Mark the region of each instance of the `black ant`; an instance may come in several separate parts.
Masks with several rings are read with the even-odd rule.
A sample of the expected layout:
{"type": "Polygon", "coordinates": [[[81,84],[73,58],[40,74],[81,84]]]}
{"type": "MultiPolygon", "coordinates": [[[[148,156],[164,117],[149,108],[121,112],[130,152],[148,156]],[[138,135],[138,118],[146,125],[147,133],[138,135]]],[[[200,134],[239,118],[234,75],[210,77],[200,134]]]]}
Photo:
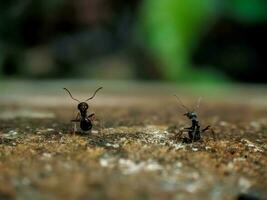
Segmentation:
{"type": "MultiPolygon", "coordinates": [[[[201,134],[210,129],[210,125],[209,125],[205,128],[204,129],[200,129],[200,125],[197,114],[197,113],[194,111],[198,109],[200,104],[201,98],[199,98],[196,108],[192,111],[189,110],[182,102],[177,95],[174,95],[178,100],[181,106],[185,109],[186,113],[183,115],[185,116],[190,120],[191,120],[192,126],[184,129],[188,132],[188,137],[190,138],[185,138],[184,141],[186,142],[190,142],[199,141],[201,138],[201,134]]],[[[183,129],[180,133],[181,136],[183,132],[183,129]]]]}
{"type": "MultiPolygon", "coordinates": [[[[86,102],[94,98],[97,92],[103,88],[104,87],[100,87],[94,92],[93,96],[82,102],[72,96],[71,92],[66,88],[62,88],[67,91],[71,98],[79,103],[77,107],[79,111],[79,112],[76,117],[76,119],[70,121],[75,122],[80,122],[80,126],[81,130],[85,131],[89,131],[91,130],[93,125],[92,122],[95,118],[95,114],[93,113],[88,116],[87,113],[87,111],[89,107],[87,103],[86,102]]],[[[76,131],[76,127],[75,125],[74,132],[76,131]]]]}

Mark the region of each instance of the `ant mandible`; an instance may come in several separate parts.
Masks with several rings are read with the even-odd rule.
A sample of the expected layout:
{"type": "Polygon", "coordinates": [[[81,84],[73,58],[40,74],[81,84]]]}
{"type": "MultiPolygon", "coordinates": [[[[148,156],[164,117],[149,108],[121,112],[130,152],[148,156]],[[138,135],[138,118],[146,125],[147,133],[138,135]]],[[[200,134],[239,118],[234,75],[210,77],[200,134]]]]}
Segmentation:
{"type": "MultiPolygon", "coordinates": [[[[79,111],[79,112],[76,117],[76,119],[70,121],[75,122],[79,122],[81,130],[86,131],[87,131],[91,130],[93,125],[92,122],[95,116],[95,114],[93,113],[89,115],[87,115],[87,111],[89,107],[87,103],[86,102],[94,98],[97,92],[103,88],[104,87],[100,87],[94,92],[93,96],[82,102],[72,96],[71,92],[66,88],[62,88],[67,91],[71,98],[79,103],[77,107],[79,111]]],[[[76,127],[74,130],[75,133],[76,129],[76,127]]]]}
{"type": "MultiPolygon", "coordinates": [[[[190,142],[199,141],[201,138],[201,134],[210,129],[210,125],[209,125],[205,128],[201,130],[200,127],[200,125],[197,114],[197,113],[194,111],[198,109],[200,104],[201,98],[199,98],[196,108],[192,111],[189,110],[182,102],[177,95],[174,95],[177,99],[182,107],[185,109],[186,113],[184,113],[184,117],[185,115],[190,121],[191,119],[191,127],[185,128],[185,129],[188,133],[188,137],[190,138],[186,138],[185,141],[190,142]]],[[[182,135],[183,131],[181,131],[180,135],[182,135]]]]}

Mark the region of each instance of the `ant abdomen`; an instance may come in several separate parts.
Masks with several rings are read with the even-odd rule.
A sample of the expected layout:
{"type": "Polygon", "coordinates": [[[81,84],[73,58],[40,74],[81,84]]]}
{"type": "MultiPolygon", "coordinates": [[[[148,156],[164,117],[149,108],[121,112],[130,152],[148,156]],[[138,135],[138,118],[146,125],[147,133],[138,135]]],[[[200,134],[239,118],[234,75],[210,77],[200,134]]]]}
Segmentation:
{"type": "Polygon", "coordinates": [[[81,130],[86,131],[88,131],[92,129],[92,122],[90,120],[86,119],[82,119],[80,122],[80,126],[81,130]]]}

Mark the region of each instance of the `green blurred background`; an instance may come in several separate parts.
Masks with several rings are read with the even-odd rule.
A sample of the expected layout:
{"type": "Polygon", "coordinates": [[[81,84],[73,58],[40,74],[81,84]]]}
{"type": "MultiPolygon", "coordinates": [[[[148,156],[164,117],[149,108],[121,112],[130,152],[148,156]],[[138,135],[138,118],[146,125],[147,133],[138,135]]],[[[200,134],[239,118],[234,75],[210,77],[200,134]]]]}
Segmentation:
{"type": "Polygon", "coordinates": [[[233,82],[266,83],[266,52],[265,48],[267,32],[267,0],[261,0],[123,0],[12,0],[8,1],[0,0],[0,79],[16,78],[21,79],[64,79],[69,78],[127,80],[155,80],[175,82],[233,82]]]}

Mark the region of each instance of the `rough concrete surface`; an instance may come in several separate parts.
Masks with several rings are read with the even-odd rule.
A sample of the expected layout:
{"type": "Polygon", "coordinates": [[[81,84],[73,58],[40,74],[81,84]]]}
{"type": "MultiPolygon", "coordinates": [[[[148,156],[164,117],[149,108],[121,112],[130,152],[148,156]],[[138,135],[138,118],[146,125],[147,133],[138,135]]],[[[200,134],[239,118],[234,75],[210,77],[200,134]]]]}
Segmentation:
{"type": "MultiPolygon", "coordinates": [[[[59,94],[47,92],[42,95],[42,89],[34,94],[27,86],[24,94],[20,93],[16,98],[4,88],[0,102],[0,199],[34,199],[38,200],[57,199],[205,199],[267,199],[267,107],[264,103],[264,97],[261,92],[243,93],[239,95],[222,94],[219,98],[210,97],[204,98],[198,112],[200,121],[202,126],[211,125],[213,130],[205,133],[201,141],[190,144],[183,143],[181,138],[186,137],[186,133],[180,137],[176,137],[178,130],[189,126],[190,122],[182,115],[184,111],[179,107],[177,101],[170,95],[160,95],[158,91],[138,92],[138,88],[128,95],[124,92],[108,90],[106,95],[104,89],[90,104],[90,112],[96,112],[97,119],[91,133],[79,133],[73,134],[71,121],[76,115],[76,104],[60,88],[61,84],[56,84],[59,94]]],[[[188,95],[183,90],[181,98],[188,107],[194,107],[198,95],[188,95]]],[[[85,91],[81,90],[76,96],[86,97],[85,91]]],[[[89,95],[94,90],[90,86],[89,95]]],[[[55,88],[45,84],[46,91],[48,87],[55,88]]]]}

